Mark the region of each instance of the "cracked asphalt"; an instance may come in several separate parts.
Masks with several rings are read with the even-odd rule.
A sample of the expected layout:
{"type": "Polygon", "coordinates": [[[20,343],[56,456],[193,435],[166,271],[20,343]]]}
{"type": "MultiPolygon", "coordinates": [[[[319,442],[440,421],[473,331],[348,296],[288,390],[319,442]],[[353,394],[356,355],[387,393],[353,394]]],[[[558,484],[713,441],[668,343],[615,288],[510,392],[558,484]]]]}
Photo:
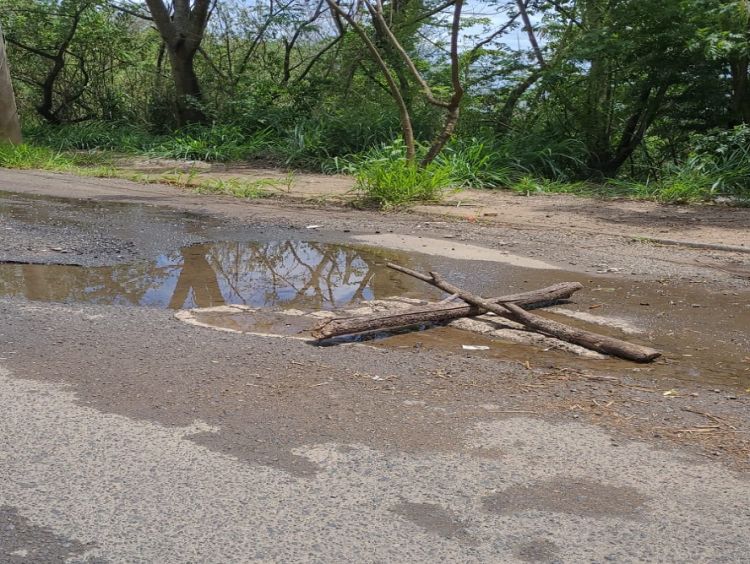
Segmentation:
{"type": "MultiPolygon", "coordinates": [[[[0,451],[0,562],[240,563],[245,562],[750,562],[750,487],[747,444],[750,401],[741,387],[646,373],[563,366],[529,356],[531,363],[439,350],[409,339],[391,347],[354,344],[321,349],[300,341],[216,331],[179,322],[169,309],[79,302],[75,300],[44,301],[0,292],[0,451]]],[[[76,179],[0,171],[2,189],[64,196],[58,200],[4,193],[0,199],[0,260],[99,266],[140,262],[189,244],[220,240],[274,240],[300,237],[300,224],[327,221],[317,240],[346,243],[348,236],[380,230],[412,234],[415,217],[320,210],[261,207],[206,197],[198,210],[198,199],[160,186],[159,207],[144,204],[144,186],[86,179],[89,202],[74,201],[76,179]]],[[[747,288],[725,274],[662,262],[647,275],[686,283],[711,277],[710,282],[744,304],[747,288]]],[[[419,264],[437,264],[448,274],[500,275],[506,271],[496,265],[414,255],[419,264]]],[[[469,241],[493,246],[480,227],[471,226],[469,241]]],[[[662,258],[658,249],[646,248],[642,264],[662,258]]],[[[560,256],[553,247],[535,258],[557,262],[560,256]]],[[[524,257],[527,243],[519,239],[516,250],[524,257]]],[[[602,259],[594,251],[583,267],[602,259]]]]}

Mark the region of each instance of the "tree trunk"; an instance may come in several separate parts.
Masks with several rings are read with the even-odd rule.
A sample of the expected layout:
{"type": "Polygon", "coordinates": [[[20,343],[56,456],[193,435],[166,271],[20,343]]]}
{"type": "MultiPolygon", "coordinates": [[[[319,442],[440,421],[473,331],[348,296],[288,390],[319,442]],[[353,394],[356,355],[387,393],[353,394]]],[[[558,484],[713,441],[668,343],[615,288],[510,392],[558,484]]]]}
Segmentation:
{"type": "Polygon", "coordinates": [[[175,88],[176,117],[179,127],[191,123],[206,123],[208,119],[202,109],[202,94],[199,82],[194,69],[194,58],[200,47],[211,12],[216,3],[212,0],[183,0],[167,3],[163,0],[145,0],[155,24],[166,46],[170,61],[175,88]]]}
{"type": "Polygon", "coordinates": [[[750,123],[750,58],[743,56],[730,61],[732,88],[731,109],[732,125],[746,124],[750,123]]]}
{"type": "Polygon", "coordinates": [[[176,117],[179,127],[192,123],[205,123],[209,120],[201,108],[202,102],[202,91],[194,67],[195,52],[187,52],[183,49],[167,46],[175,88],[176,117]]]}
{"type": "Polygon", "coordinates": [[[19,145],[22,141],[20,125],[17,110],[16,104],[5,47],[5,43],[0,28],[0,142],[8,142],[19,145]]]}

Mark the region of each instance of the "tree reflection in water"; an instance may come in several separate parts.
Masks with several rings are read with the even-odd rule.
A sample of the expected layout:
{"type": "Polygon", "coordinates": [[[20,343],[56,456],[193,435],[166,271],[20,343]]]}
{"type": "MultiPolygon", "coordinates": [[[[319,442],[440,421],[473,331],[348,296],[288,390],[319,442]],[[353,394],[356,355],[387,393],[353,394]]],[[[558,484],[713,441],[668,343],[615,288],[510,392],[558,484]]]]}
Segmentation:
{"type": "MultiPolygon", "coordinates": [[[[289,241],[269,242],[227,242],[186,247],[177,253],[161,256],[151,263],[88,268],[53,265],[0,265],[0,296],[23,296],[32,300],[154,306],[174,309],[215,306],[225,304],[243,304],[256,307],[281,305],[311,309],[329,309],[343,306],[351,302],[408,293],[414,285],[411,281],[395,275],[383,267],[385,257],[355,248],[311,242],[289,241]]],[[[388,259],[404,261],[404,257],[389,252],[388,259]]]]}

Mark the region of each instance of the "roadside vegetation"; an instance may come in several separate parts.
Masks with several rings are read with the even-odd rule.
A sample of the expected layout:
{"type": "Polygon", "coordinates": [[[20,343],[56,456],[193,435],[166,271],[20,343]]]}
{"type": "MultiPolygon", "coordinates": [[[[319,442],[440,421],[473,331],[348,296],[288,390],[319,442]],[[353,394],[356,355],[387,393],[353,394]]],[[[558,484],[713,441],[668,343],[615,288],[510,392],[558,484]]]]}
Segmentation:
{"type": "MultiPolygon", "coordinates": [[[[667,0],[657,3],[636,0],[485,0],[481,2],[411,0],[340,3],[331,0],[274,2],[197,0],[191,3],[81,0],[0,0],[0,12],[26,145],[0,147],[0,166],[72,171],[101,176],[132,176],[115,165],[124,156],[221,162],[260,162],[288,169],[352,174],[364,199],[382,206],[438,200],[445,191],[463,188],[508,189],[521,193],[560,192],[587,196],[644,198],[667,202],[749,202],[750,193],[750,10],[746,0],[667,0]]],[[[197,175],[174,175],[164,180],[209,191],[256,197],[284,190],[283,182],[200,181],[197,175]]]]}

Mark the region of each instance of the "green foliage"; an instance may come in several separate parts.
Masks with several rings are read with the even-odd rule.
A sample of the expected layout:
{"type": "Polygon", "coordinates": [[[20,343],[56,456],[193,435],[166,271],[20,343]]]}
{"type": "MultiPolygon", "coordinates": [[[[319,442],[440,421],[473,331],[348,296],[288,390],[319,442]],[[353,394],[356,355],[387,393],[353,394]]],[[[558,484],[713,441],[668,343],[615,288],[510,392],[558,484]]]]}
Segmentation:
{"type": "Polygon", "coordinates": [[[164,137],[147,150],[147,154],[154,157],[193,160],[214,161],[239,161],[262,156],[268,147],[270,134],[267,130],[259,131],[249,135],[244,134],[239,127],[228,125],[215,125],[210,127],[193,127],[176,131],[164,137]]]}
{"type": "Polygon", "coordinates": [[[76,163],[73,158],[69,155],[43,147],[34,146],[26,144],[17,145],[5,144],[0,144],[0,167],[8,168],[21,169],[66,170],[74,167],[76,163]]]}
{"type": "Polygon", "coordinates": [[[378,147],[343,164],[341,170],[355,174],[358,190],[366,202],[373,203],[382,208],[387,208],[414,202],[434,202],[441,198],[443,191],[455,185],[455,180],[449,165],[434,162],[426,167],[421,167],[417,164],[408,162],[405,155],[405,145],[400,139],[390,144],[378,147]]]}

